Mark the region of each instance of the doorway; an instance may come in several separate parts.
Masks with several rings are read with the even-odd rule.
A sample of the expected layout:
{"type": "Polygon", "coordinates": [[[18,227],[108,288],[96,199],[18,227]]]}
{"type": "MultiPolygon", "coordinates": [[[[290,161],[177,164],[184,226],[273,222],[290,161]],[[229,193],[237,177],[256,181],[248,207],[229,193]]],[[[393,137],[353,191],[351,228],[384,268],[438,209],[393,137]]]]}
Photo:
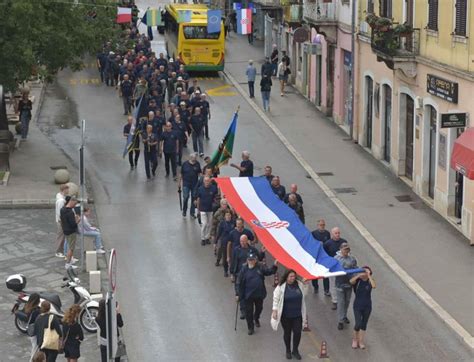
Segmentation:
{"type": "Polygon", "coordinates": [[[322,56],[317,54],[316,59],[316,106],[321,106],[321,85],[322,79],[321,81],[322,73],[322,56]]]}
{"type": "Polygon", "coordinates": [[[437,112],[434,107],[428,105],[429,109],[430,130],[429,137],[429,162],[428,185],[428,196],[432,199],[434,199],[435,178],[436,170],[436,148],[437,126],[437,112]]]}
{"type": "Polygon", "coordinates": [[[383,158],[386,162],[390,163],[391,149],[391,126],[392,104],[392,92],[390,86],[386,84],[383,85],[384,101],[384,133],[383,158]]]}
{"type": "Polygon", "coordinates": [[[373,110],[373,81],[371,77],[367,76],[366,77],[367,100],[366,105],[366,147],[370,149],[371,149],[372,143],[372,132],[373,110]]]}
{"type": "Polygon", "coordinates": [[[413,177],[413,150],[414,134],[413,136],[414,130],[414,101],[410,96],[406,96],[406,134],[405,157],[405,176],[412,181],[413,177]]]}

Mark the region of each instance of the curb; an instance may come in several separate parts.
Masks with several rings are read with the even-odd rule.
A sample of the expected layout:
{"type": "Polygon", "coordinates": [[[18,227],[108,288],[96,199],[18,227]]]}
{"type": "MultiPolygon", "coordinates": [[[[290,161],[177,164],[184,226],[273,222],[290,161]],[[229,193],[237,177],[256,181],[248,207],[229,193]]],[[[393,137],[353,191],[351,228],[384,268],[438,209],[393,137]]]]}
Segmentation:
{"type": "Polygon", "coordinates": [[[260,109],[254,101],[248,98],[247,94],[231,74],[223,71],[225,76],[278,138],[298,162],[311,177],[316,184],[334,204],[337,208],[351,223],[366,241],[388,266],[414,294],[460,337],[471,349],[474,348],[474,337],[444,309],[402,268],[368,230],[315,172],[312,168],[265,113],[260,109]]]}
{"type": "Polygon", "coordinates": [[[49,199],[11,199],[9,200],[0,200],[0,209],[21,209],[40,208],[55,209],[55,200],[49,199]]]}

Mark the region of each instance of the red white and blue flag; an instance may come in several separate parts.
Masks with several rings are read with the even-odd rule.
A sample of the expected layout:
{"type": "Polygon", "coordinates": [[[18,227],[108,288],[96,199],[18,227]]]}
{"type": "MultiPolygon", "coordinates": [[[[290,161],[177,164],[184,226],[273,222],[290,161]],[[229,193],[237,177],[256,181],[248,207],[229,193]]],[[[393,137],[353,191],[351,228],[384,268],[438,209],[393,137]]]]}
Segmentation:
{"type": "Polygon", "coordinates": [[[132,20],[132,9],[130,8],[122,7],[118,7],[117,9],[117,13],[116,22],[119,23],[130,23],[132,20]]]}
{"type": "Polygon", "coordinates": [[[222,192],[230,204],[236,211],[252,228],[262,243],[272,256],[287,268],[293,269],[304,278],[311,279],[348,274],[360,271],[361,269],[345,270],[337,260],[327,255],[320,242],[315,239],[311,233],[299,219],[295,212],[279,199],[273,192],[267,179],[263,177],[220,177],[216,180],[222,192]]]}
{"type": "Polygon", "coordinates": [[[237,33],[243,35],[252,33],[252,9],[248,8],[247,9],[243,9],[237,10],[237,33]]]}

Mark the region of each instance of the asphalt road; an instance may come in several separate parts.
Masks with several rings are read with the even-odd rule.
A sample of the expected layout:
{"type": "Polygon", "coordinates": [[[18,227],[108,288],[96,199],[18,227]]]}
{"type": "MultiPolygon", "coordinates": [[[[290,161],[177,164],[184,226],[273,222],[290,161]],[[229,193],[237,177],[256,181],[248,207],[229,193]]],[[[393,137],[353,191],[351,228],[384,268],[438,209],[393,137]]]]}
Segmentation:
{"type": "MultiPolygon", "coordinates": [[[[199,228],[196,222],[181,217],[177,197],[177,183],[164,177],[163,161],[159,161],[158,177],[152,182],[146,182],[142,157],[138,171],[130,171],[127,160],[121,158],[124,142],[121,129],[126,120],[116,90],[97,83],[98,74],[95,69],[87,68],[79,73],[61,72],[55,85],[57,97],[67,96],[76,110],[70,115],[87,121],[86,170],[92,184],[100,224],[107,248],[115,247],[118,252],[118,297],[125,320],[125,333],[130,360],[137,361],[197,360],[201,361],[284,360],[284,350],[281,331],[273,332],[269,324],[272,288],[268,279],[268,296],[265,302],[261,327],[254,336],[247,336],[245,323],[239,321],[237,333],[233,328],[235,308],[233,288],[229,280],[223,277],[222,268],[215,268],[212,248],[200,246],[199,228]]],[[[233,95],[232,87],[226,87],[226,96],[211,96],[211,140],[205,144],[206,154],[212,153],[225,131],[237,105],[241,105],[234,155],[246,149],[250,151],[258,175],[266,164],[272,165],[275,173],[281,176],[283,184],[297,183],[303,197],[308,224],[313,225],[316,218],[325,217],[329,227],[340,226],[344,237],[348,240],[359,263],[371,265],[379,286],[373,293],[373,311],[369,324],[367,342],[369,349],[353,351],[350,346],[352,330],[337,331],[335,312],[330,309],[330,299],[321,295],[309,295],[307,302],[311,332],[304,333],[300,350],[306,360],[317,359],[320,340],[327,341],[331,361],[460,361],[472,359],[472,352],[394,276],[350,224],[314,184],[283,146],[237,92],[233,95]]],[[[81,131],[74,127],[51,132],[51,138],[76,161],[81,131]]],[[[205,90],[225,86],[225,81],[219,78],[199,81],[205,90]]],[[[223,168],[223,174],[236,175],[230,168],[223,168]]],[[[77,124],[77,118],[66,123],[72,125],[77,124]]]]}

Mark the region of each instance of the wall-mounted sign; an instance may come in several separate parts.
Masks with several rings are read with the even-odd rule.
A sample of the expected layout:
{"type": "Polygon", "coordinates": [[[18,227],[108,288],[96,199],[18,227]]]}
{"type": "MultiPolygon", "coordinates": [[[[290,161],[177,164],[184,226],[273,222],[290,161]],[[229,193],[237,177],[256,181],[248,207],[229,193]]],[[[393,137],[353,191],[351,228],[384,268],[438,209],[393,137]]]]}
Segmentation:
{"type": "Polygon", "coordinates": [[[462,128],[466,127],[467,121],[467,113],[442,113],[441,116],[441,128],[462,128]]]}
{"type": "Polygon", "coordinates": [[[306,42],[309,38],[309,34],[308,30],[302,27],[298,27],[300,28],[295,29],[293,36],[293,40],[298,43],[302,43],[306,42]]]}
{"type": "Polygon", "coordinates": [[[458,83],[443,79],[431,74],[427,74],[427,89],[428,93],[432,94],[446,100],[447,101],[453,103],[458,103],[458,83]]]}

